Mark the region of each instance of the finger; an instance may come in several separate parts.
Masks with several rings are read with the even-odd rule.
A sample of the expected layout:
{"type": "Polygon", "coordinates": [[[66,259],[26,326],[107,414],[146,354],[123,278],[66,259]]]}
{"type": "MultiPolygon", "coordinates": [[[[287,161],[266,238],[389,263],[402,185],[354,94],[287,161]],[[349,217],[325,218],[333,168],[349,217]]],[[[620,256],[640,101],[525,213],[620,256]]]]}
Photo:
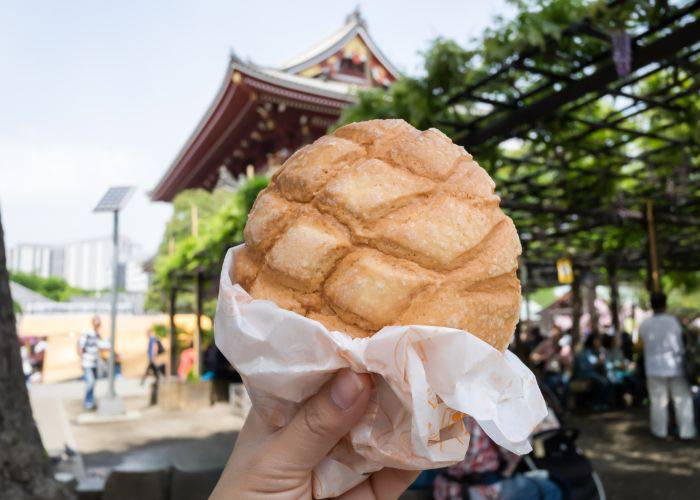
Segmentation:
{"type": "Polygon", "coordinates": [[[372,489],[377,500],[393,500],[398,498],[413,482],[421,471],[405,470],[390,468],[385,468],[371,475],[369,479],[372,489]]]}
{"type": "Polygon", "coordinates": [[[255,408],[251,408],[241,430],[238,434],[235,445],[237,447],[260,446],[261,440],[266,439],[274,433],[276,429],[266,423],[257,412],[255,408]]]}
{"type": "Polygon", "coordinates": [[[340,372],[300,409],[288,426],[284,428],[269,443],[269,456],[275,461],[277,466],[289,472],[296,471],[310,472],[329,452],[333,447],[361,418],[365,412],[370,395],[371,380],[368,374],[357,374],[345,368],[340,372]]]}
{"type": "Polygon", "coordinates": [[[233,451],[209,499],[212,500],[231,498],[230,492],[237,491],[236,482],[241,480],[239,471],[245,470],[247,465],[247,461],[264,442],[269,439],[275,431],[263,421],[254,408],[251,408],[244,424],[236,439],[233,451]]]}
{"type": "Polygon", "coordinates": [[[408,488],[418,475],[420,471],[409,471],[396,469],[386,468],[371,475],[370,478],[339,497],[338,500],[395,500],[408,488]]]}
{"type": "Polygon", "coordinates": [[[369,480],[366,480],[361,483],[338,497],[337,496],[337,500],[376,500],[376,497],[373,492],[369,480]]]}

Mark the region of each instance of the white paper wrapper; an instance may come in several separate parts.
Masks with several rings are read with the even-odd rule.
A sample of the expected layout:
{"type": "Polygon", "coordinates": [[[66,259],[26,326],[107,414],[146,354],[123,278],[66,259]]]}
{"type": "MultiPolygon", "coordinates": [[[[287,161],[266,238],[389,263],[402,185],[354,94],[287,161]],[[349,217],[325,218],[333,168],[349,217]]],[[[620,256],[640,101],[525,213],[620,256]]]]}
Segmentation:
{"type": "Polygon", "coordinates": [[[216,344],[242,377],[256,411],[271,425],[280,427],[288,423],[305,400],[316,393],[338,370],[345,367],[374,374],[375,389],[366,415],[344,440],[329,455],[314,471],[314,498],[326,498],[342,494],[381,468],[424,469],[447,466],[464,459],[469,439],[462,423],[463,414],[470,414],[495,442],[513,452],[523,454],[532,450],[527,439],[533,429],[548,413],[533,374],[509,351],[502,353],[473,335],[458,329],[428,326],[387,326],[371,337],[355,339],[342,332],[329,331],[320,323],[276,306],[273,302],[253,299],[239,286],[230,282],[229,271],[239,247],[228,250],[223,266],[215,323],[216,344]]]}

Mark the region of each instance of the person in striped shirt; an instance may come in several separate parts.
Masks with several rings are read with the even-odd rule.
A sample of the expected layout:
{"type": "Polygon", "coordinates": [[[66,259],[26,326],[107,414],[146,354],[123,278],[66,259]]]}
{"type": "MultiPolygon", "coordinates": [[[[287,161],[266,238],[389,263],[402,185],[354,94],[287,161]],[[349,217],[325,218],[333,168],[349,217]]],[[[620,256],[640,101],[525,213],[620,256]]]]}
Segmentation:
{"type": "Polygon", "coordinates": [[[95,409],[94,389],[97,377],[97,371],[100,354],[101,349],[108,349],[110,345],[109,341],[102,339],[99,332],[101,325],[101,320],[99,316],[95,315],[92,319],[92,330],[86,332],[81,335],[77,345],[77,351],[80,358],[86,385],[86,389],[84,401],[84,408],[90,410],[95,409]]]}

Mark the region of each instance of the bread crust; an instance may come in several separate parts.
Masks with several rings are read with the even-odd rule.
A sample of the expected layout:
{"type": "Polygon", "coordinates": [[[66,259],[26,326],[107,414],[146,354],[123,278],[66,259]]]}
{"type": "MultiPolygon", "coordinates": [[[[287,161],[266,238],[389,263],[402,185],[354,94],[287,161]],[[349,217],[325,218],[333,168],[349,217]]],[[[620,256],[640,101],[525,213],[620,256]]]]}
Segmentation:
{"type": "Polygon", "coordinates": [[[521,247],[514,224],[500,209],[494,182],[464,149],[437,130],[420,131],[401,120],[373,120],[347,125],[305,147],[290,157],[257,198],[244,231],[246,248],[237,258],[231,276],[256,299],[265,299],[323,323],[328,329],[344,331],[357,338],[371,335],[386,325],[420,324],[453,327],[468,331],[502,351],[510,342],[520,312],[520,286],[516,273],[521,247]]]}

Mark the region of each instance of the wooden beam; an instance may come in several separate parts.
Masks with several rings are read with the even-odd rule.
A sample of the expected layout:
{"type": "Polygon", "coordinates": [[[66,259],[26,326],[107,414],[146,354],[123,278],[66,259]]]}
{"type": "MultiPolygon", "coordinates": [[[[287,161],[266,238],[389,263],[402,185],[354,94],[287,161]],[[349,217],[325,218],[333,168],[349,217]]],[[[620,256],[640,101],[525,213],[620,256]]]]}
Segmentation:
{"type": "Polygon", "coordinates": [[[579,344],[581,335],[580,328],[580,321],[582,313],[581,281],[580,270],[576,266],[572,258],[572,265],[574,276],[571,286],[572,298],[572,328],[571,332],[572,340],[572,348],[576,350],[579,344]]]}
{"type": "Polygon", "coordinates": [[[510,109],[514,109],[517,107],[515,103],[499,101],[475,94],[469,94],[463,99],[470,100],[480,102],[491,105],[498,108],[510,109]]]}
{"type": "MultiPolygon", "coordinates": [[[[539,48],[531,47],[521,53],[516,55],[513,61],[509,63],[504,63],[494,72],[478,81],[454,95],[448,100],[448,104],[453,104],[479,88],[506,73],[510,70],[523,65],[525,60],[536,56],[543,51],[539,48]]],[[[585,61],[576,60],[572,71],[579,71],[606,58],[610,54],[610,50],[606,50],[585,61]]],[[[591,18],[585,18],[578,22],[573,24],[564,30],[561,35],[562,37],[571,36],[576,34],[590,26],[591,18]]],[[[648,33],[651,34],[676,19],[677,15],[664,20],[659,26],[649,30],[648,33]]],[[[608,3],[608,8],[614,7],[625,2],[627,0],[614,0],[608,3]]],[[[529,97],[534,94],[531,92],[521,97],[529,97]]],[[[538,89],[543,90],[547,86],[543,86],[538,89]]],[[[640,38],[636,36],[635,41],[640,38]]]]}
{"type": "MultiPolygon", "coordinates": [[[[622,113],[638,105],[635,103],[616,110],[610,113],[594,126],[574,136],[564,139],[568,142],[574,143],[594,132],[628,120],[634,117],[651,111],[654,108],[647,106],[636,109],[626,115],[622,113]]],[[[698,84],[696,83],[684,91],[669,95],[658,101],[666,108],[673,106],[672,103],[680,98],[693,93],[697,90],[698,84]]],[[[582,108],[584,106],[576,106],[565,111],[565,115],[570,116],[575,111],[582,108]]],[[[668,92],[677,84],[671,84],[660,90],[668,92]]],[[[651,96],[659,95],[658,90],[646,96],[642,96],[646,99],[651,99],[651,96]]],[[[615,148],[624,143],[619,142],[612,145],[611,148],[615,148]]],[[[597,95],[591,102],[600,98],[602,95],[597,95]]],[[[693,78],[687,77],[685,81],[693,78]]]]}
{"type": "Polygon", "coordinates": [[[613,329],[614,329],[616,340],[616,345],[620,345],[621,324],[620,320],[619,301],[619,286],[618,275],[617,256],[611,254],[606,257],[606,267],[608,279],[608,284],[610,288],[610,309],[613,329]]]}
{"type": "Polygon", "coordinates": [[[678,112],[684,111],[683,107],[665,103],[665,102],[647,97],[629,93],[619,90],[614,90],[609,93],[611,94],[630,99],[638,103],[640,102],[649,105],[653,107],[659,107],[665,109],[669,111],[678,112]]]}
{"type": "Polygon", "coordinates": [[[168,305],[169,327],[168,337],[170,349],[169,358],[169,373],[172,377],[177,375],[178,362],[177,355],[177,338],[175,321],[176,307],[177,289],[175,286],[171,286],[168,295],[168,305]]]}
{"type": "Polygon", "coordinates": [[[195,293],[195,329],[193,343],[195,355],[195,360],[193,368],[196,377],[200,377],[202,373],[202,328],[201,324],[202,310],[202,297],[203,293],[202,286],[202,273],[199,269],[196,273],[194,281],[195,293]]]}
{"type": "Polygon", "coordinates": [[[649,248],[650,264],[652,291],[658,294],[661,290],[658,257],[657,250],[656,234],[655,232],[654,217],[653,204],[651,200],[647,200],[646,207],[646,214],[647,232],[649,248]]]}
{"type": "MultiPolygon", "coordinates": [[[[619,79],[614,64],[607,64],[590,76],[567,85],[562,91],[550,94],[530,105],[519,109],[493,123],[471,133],[457,141],[462,145],[472,147],[483,143],[492,137],[510,137],[513,131],[526,124],[531,124],[547,118],[553,114],[559,108],[584,96],[589,93],[603,88],[619,79]]],[[[700,41],[700,20],[696,20],[645,46],[635,48],[632,58],[632,72],[647,65],[675,55],[678,50],[700,41]]]]}
{"type": "Polygon", "coordinates": [[[678,145],[682,145],[686,143],[673,138],[660,135],[652,131],[648,132],[641,131],[634,129],[630,129],[622,127],[609,123],[597,122],[575,116],[567,115],[569,119],[576,121],[595,128],[597,130],[613,130],[622,134],[627,134],[639,137],[649,138],[659,140],[678,145]]]}
{"type": "Polygon", "coordinates": [[[588,272],[586,278],[586,308],[589,315],[589,325],[592,332],[599,332],[599,317],[598,312],[595,306],[597,281],[594,273],[588,272]]]}

